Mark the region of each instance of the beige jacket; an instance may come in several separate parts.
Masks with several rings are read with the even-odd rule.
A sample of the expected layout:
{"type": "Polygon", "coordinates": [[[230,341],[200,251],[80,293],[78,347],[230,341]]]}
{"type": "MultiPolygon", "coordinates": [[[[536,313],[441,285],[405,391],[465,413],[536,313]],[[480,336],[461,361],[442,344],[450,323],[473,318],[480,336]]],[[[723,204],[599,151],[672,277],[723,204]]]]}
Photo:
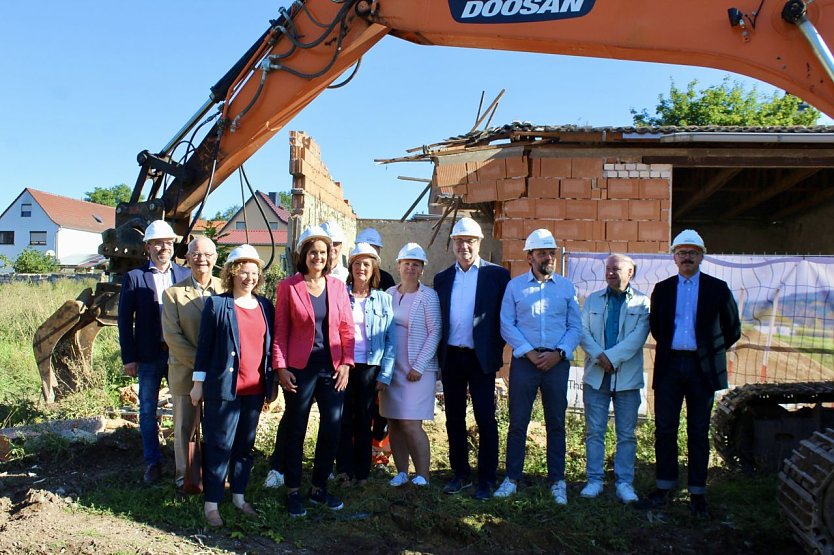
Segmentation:
{"type": "MultiPolygon", "coordinates": [[[[205,302],[200,293],[193,285],[192,276],[166,289],[163,294],[162,313],[163,336],[169,348],[169,358],[168,381],[170,391],[174,395],[188,395],[193,385],[192,378],[202,312],[205,302]]],[[[219,278],[212,276],[209,290],[215,295],[225,291],[219,278]]]]}

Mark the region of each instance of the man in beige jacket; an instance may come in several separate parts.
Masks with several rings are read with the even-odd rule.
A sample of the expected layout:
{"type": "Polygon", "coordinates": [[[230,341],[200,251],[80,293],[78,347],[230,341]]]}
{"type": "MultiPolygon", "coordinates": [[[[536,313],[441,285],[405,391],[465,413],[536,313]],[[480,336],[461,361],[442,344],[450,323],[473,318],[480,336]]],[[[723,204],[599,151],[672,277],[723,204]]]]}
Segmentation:
{"type": "Polygon", "coordinates": [[[225,292],[220,279],[211,275],[217,259],[217,251],[214,243],[206,237],[197,237],[189,243],[186,259],[192,275],[168,288],[163,292],[162,315],[163,335],[169,349],[169,365],[168,382],[173,401],[174,441],[176,470],[175,481],[179,493],[183,486],[186,467],[187,446],[199,423],[199,412],[192,406],[190,394],[193,385],[192,378],[201,318],[205,297],[225,292]]]}

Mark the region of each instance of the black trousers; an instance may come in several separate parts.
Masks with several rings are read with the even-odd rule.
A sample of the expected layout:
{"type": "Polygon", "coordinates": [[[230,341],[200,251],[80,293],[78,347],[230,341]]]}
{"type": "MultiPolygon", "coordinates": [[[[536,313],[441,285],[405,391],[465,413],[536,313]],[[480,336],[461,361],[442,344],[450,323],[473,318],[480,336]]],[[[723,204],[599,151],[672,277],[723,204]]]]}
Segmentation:
{"type": "Polygon", "coordinates": [[[372,420],[376,399],[376,376],[380,366],[358,363],[351,369],[348,385],[346,390],[342,418],[341,437],[336,462],[337,473],[345,473],[348,477],[360,480],[368,479],[370,473],[372,453],[372,420]]]}
{"type": "Polygon", "coordinates": [[[714,398],[714,393],[701,373],[698,359],[693,356],[679,356],[673,354],[663,377],[655,388],[656,438],[655,442],[657,487],[665,489],[675,489],[678,485],[678,433],[682,404],[685,399],[687,408],[688,458],[688,488],[691,494],[705,494],[709,457],[709,431],[710,419],[714,398]]]}
{"type": "Polygon", "coordinates": [[[450,465],[456,477],[467,478],[471,475],[471,467],[469,463],[466,415],[467,389],[472,400],[474,414],[479,434],[478,461],[478,477],[481,482],[495,482],[498,462],[498,432],[495,414],[495,373],[484,373],[474,350],[448,347],[442,374],[446,416],[446,428],[448,437],[450,465]]]}

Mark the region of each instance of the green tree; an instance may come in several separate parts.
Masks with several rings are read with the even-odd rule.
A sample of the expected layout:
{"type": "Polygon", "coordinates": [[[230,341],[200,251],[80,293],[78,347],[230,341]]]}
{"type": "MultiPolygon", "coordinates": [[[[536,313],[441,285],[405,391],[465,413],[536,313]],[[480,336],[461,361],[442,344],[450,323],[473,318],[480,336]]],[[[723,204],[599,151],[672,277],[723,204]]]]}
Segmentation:
{"type": "Polygon", "coordinates": [[[279,199],[280,204],[287,210],[291,210],[292,206],[292,195],[290,191],[284,191],[278,193],[279,199]]]}
{"type": "MultiPolygon", "coordinates": [[[[132,189],[123,183],[109,187],[95,187],[92,191],[85,193],[84,201],[115,207],[120,203],[129,201],[132,193],[132,189]]],[[[143,199],[144,195],[139,198],[143,199]]]]}
{"type": "Polygon", "coordinates": [[[714,85],[701,90],[696,90],[697,80],[691,81],[684,90],[678,88],[672,80],[668,97],[659,94],[655,115],[650,115],[646,108],[639,112],[632,108],[631,112],[634,124],[638,126],[694,126],[715,125],[738,126],[786,126],[795,125],[810,126],[815,125],[821,113],[804,103],[798,98],[787,93],[774,92],[771,96],[760,94],[755,87],[748,91],[739,81],[731,81],[728,75],[719,85],[714,85]]]}
{"type": "Polygon", "coordinates": [[[29,247],[26,247],[18,256],[15,260],[12,266],[16,273],[50,273],[58,270],[58,261],[54,256],[29,247]]]}
{"type": "Polygon", "coordinates": [[[204,232],[204,236],[210,239],[215,243],[217,255],[215,266],[213,273],[218,277],[232,247],[219,244],[219,240],[228,235],[227,233],[221,234],[220,231],[222,222],[216,219],[212,219],[207,221],[206,227],[204,232]]]}
{"type": "Polygon", "coordinates": [[[217,211],[214,217],[208,221],[222,221],[224,222],[229,220],[241,209],[241,205],[234,205],[222,211],[217,211]]]}

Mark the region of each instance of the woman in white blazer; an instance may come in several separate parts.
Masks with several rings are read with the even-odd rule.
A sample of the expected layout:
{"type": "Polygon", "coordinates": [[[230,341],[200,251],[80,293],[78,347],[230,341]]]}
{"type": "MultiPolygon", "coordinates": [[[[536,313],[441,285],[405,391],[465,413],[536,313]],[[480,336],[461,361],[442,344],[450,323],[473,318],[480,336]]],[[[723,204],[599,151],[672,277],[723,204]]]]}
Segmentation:
{"type": "Polygon", "coordinates": [[[427,261],[424,250],[415,243],[408,243],[400,250],[397,259],[401,281],[399,285],[389,288],[388,292],[393,298],[396,353],[394,372],[390,385],[380,393],[380,414],[388,419],[390,443],[398,474],[390,481],[390,485],[398,487],[408,483],[409,457],[414,464],[416,475],[411,482],[418,486],[427,486],[429,481],[430,447],[428,438],[422,427],[422,420],[434,420],[435,383],[438,378],[437,348],[441,338],[441,316],[439,299],[434,290],[420,283],[424,266],[427,261]]]}

